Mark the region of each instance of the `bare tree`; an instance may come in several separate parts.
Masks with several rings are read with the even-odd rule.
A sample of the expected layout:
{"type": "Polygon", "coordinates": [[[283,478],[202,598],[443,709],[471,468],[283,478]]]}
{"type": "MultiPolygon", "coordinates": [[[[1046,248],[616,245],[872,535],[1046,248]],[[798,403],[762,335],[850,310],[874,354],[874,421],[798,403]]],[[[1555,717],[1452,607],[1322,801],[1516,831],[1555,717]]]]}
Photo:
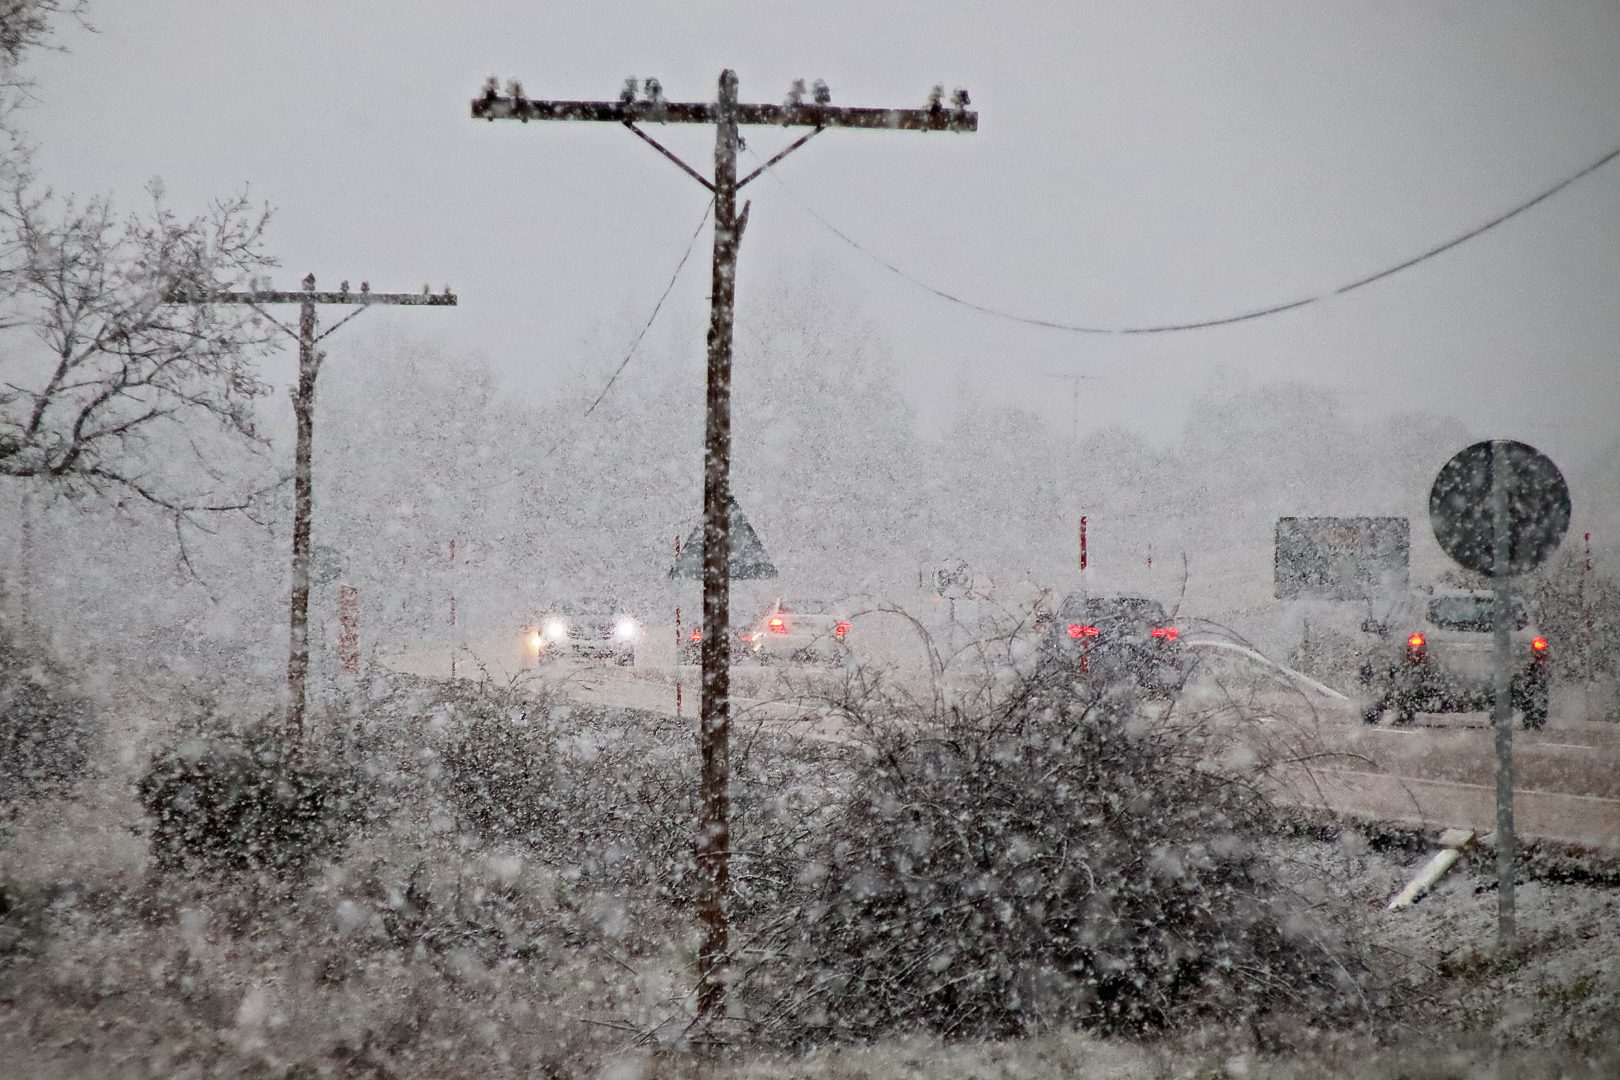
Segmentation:
{"type": "Polygon", "coordinates": [[[0,0],[0,72],[5,73],[7,83],[11,82],[11,72],[26,53],[34,49],[50,47],[55,22],[64,17],[77,19],[82,23],[88,8],[87,0],[0,0]]]}
{"type": "Polygon", "coordinates": [[[267,212],[253,207],[244,195],[216,202],[205,215],[183,220],[167,207],[155,183],[149,211],[120,218],[105,198],[81,203],[31,195],[25,178],[12,186],[0,211],[0,426],[0,475],[54,481],[69,491],[120,489],[177,516],[248,506],[252,494],[220,470],[207,428],[251,444],[263,444],[255,425],[255,399],[269,390],[255,375],[255,362],[268,343],[264,325],[255,314],[221,307],[165,304],[175,292],[209,296],[271,264],[261,247],[267,212]],[[163,428],[176,436],[156,442],[163,428]]]}
{"type": "Polygon", "coordinates": [[[256,376],[254,362],[268,341],[257,314],[207,306],[169,306],[163,299],[177,292],[211,295],[272,264],[261,248],[267,214],[242,195],[217,202],[204,215],[184,220],[167,207],[155,181],[147,211],[121,217],[106,198],[60,199],[36,187],[30,146],[15,120],[31,86],[19,63],[33,50],[53,47],[53,28],[63,19],[85,20],[85,0],[0,0],[0,476],[47,481],[68,494],[110,490],[132,495],[183,520],[201,511],[246,508],[255,493],[223,471],[220,440],[238,445],[263,445],[254,423],[254,400],[269,390],[256,376]]]}

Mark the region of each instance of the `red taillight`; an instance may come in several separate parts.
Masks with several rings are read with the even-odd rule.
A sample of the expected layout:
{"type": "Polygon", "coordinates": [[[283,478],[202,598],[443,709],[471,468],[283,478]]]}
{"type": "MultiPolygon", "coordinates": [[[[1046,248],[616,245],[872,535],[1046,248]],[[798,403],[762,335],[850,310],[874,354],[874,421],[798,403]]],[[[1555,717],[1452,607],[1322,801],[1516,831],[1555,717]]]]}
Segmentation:
{"type": "Polygon", "coordinates": [[[1151,631],[1151,637],[1173,641],[1179,639],[1179,632],[1178,628],[1172,627],[1154,627],[1151,631]]]}
{"type": "Polygon", "coordinates": [[[1531,643],[1531,649],[1535,652],[1539,653],[1547,651],[1548,646],[1548,641],[1543,637],[1535,637],[1531,643]]]}
{"type": "Polygon", "coordinates": [[[788,628],[784,619],[780,617],[772,617],[768,619],[767,625],[770,632],[777,634],[788,634],[788,628]]]}
{"type": "Polygon", "coordinates": [[[846,637],[852,625],[849,621],[840,620],[836,623],[834,631],[836,637],[840,639],[846,637]]]}
{"type": "Polygon", "coordinates": [[[1067,628],[1068,635],[1075,640],[1084,637],[1095,637],[1099,635],[1099,629],[1095,625],[1085,624],[1070,624],[1067,628]]]}
{"type": "Polygon", "coordinates": [[[1424,647],[1426,640],[1424,636],[1420,633],[1412,633],[1407,640],[1408,647],[1412,649],[1419,649],[1424,647]]]}
{"type": "Polygon", "coordinates": [[[702,633],[701,629],[693,629],[690,634],[689,640],[695,642],[702,640],[702,633]]]}

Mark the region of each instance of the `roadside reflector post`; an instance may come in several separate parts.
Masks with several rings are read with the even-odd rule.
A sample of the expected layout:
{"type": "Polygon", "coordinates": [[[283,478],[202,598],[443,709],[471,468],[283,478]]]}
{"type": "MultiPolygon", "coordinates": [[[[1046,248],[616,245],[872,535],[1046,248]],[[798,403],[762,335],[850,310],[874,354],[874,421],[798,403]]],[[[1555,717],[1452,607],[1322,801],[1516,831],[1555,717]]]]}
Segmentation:
{"type": "Polygon", "coordinates": [[[341,671],[346,675],[358,677],[360,669],[360,650],[359,639],[360,617],[360,601],[358,588],[348,584],[340,584],[338,595],[339,630],[338,650],[341,671]]]}

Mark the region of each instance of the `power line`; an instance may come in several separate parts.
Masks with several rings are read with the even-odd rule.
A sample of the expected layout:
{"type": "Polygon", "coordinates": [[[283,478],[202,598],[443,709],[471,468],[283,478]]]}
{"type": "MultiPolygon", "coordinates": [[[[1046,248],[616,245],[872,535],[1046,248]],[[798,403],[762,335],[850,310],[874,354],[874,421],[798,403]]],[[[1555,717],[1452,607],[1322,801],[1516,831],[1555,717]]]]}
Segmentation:
{"type": "MultiPolygon", "coordinates": [[[[669,280],[650,313],[628,348],[624,357],[600,392],[578,419],[580,424],[592,414],[605,398],[635,355],[672,291],[691,255],[713,208],[713,201],[711,198],[690,238],[686,247],[669,280]]],[[[513,472],[474,490],[478,493],[487,492],[528,474],[531,469],[525,468],[513,472]]],[[[541,461],[550,459],[574,431],[570,431],[558,439],[542,456],[541,461]]]]}
{"type": "Polygon", "coordinates": [[[770,176],[816,221],[849,246],[909,283],[949,302],[1002,320],[1048,329],[1091,335],[1142,335],[1187,331],[1229,325],[1283,313],[1357,290],[1429,260],[1487,232],[1548,199],[1620,157],[1620,148],[1616,148],[1586,167],[1483,224],[1401,262],[1324,292],[1282,303],[1211,319],[1117,327],[1082,325],[1026,316],[981,304],[936,287],[866,248],[823,216],[773,171],[770,176]]]}
{"type": "Polygon", "coordinates": [[[712,198],[705,208],[703,215],[689,240],[688,244],[668,283],[641,329],[632,342],[625,356],[600,393],[582,415],[581,420],[588,418],[610,391],[628,364],[665,303],[689,258],[714,206],[712,198]]]}

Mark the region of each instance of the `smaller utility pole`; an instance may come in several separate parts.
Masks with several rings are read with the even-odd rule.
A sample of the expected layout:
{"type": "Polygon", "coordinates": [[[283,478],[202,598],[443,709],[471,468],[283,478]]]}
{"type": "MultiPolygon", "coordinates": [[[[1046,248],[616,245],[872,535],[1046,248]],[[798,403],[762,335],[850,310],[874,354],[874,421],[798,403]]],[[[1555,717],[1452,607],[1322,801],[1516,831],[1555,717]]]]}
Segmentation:
{"type": "Polygon", "coordinates": [[[1071,383],[1072,391],[1071,443],[1078,443],[1078,424],[1080,397],[1080,382],[1085,381],[1090,381],[1095,377],[1073,373],[1066,373],[1048,372],[1042,377],[1065,380],[1071,383]]]}
{"type": "Polygon", "coordinates": [[[180,304],[246,304],[299,343],[299,372],[293,398],[296,426],[292,544],[292,576],[288,672],[289,704],[287,723],[289,736],[294,743],[302,742],[309,662],[308,615],[313,498],[312,461],[316,382],[323,356],[315,345],[372,305],[455,306],[458,300],[447,287],[442,294],[432,294],[425,285],[421,293],[371,293],[369,283],[362,282],[359,293],[351,293],[346,280],[337,292],[315,292],[316,277],[311,273],[302,280],[302,291],[280,291],[264,289],[197,294],[173,294],[165,302],[180,304]],[[317,305],[344,305],[358,308],[323,333],[318,333],[317,305]],[[299,323],[296,332],[275,319],[265,308],[277,304],[299,304],[299,323]]]}

